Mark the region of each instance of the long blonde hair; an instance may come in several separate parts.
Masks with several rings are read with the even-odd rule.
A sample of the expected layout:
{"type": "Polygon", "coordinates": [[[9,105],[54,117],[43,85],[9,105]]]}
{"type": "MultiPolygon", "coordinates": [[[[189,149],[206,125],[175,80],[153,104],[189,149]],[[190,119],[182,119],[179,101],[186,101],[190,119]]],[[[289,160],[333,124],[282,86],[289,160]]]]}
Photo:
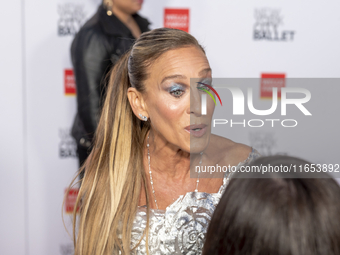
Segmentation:
{"type": "MultiPolygon", "coordinates": [[[[115,250],[120,250],[122,254],[130,254],[130,246],[132,225],[137,210],[142,184],[145,190],[147,206],[147,219],[149,219],[149,198],[147,190],[147,180],[143,166],[143,145],[147,133],[151,126],[150,121],[142,122],[134,115],[127,97],[127,91],[129,87],[134,87],[143,94],[145,90],[144,83],[148,75],[147,71],[150,64],[166,52],[170,50],[188,46],[196,46],[204,51],[195,38],[189,34],[180,30],[164,28],[159,28],[143,34],[135,43],[132,48],[118,62],[111,71],[105,101],[95,136],[92,152],[80,171],[84,171],[84,177],[80,188],[73,215],[73,235],[75,250],[75,255],[110,255],[115,250]],[[80,206],[79,220],[76,211],[77,206],[80,206]],[[117,237],[119,232],[121,236],[117,237]]],[[[145,231],[146,237],[146,247],[148,247],[148,229],[149,221],[145,231]]]]}

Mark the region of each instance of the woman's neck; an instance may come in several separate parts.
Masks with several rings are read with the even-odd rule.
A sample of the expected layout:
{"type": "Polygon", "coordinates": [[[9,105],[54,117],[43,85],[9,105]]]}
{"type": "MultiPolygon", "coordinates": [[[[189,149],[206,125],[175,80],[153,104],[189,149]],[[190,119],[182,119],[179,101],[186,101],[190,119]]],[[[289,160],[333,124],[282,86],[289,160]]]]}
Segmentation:
{"type": "Polygon", "coordinates": [[[124,23],[128,28],[133,21],[134,21],[132,15],[129,13],[127,13],[125,12],[113,5],[112,9],[112,13],[123,23],[124,23]]]}
{"type": "Polygon", "coordinates": [[[186,152],[164,140],[164,138],[158,136],[154,136],[151,132],[149,139],[150,148],[149,147],[152,172],[157,172],[158,174],[165,175],[171,178],[180,179],[190,177],[190,153],[186,152]]]}
{"type": "Polygon", "coordinates": [[[112,10],[113,14],[130,30],[134,38],[139,38],[141,34],[140,28],[130,13],[125,12],[122,10],[114,6],[113,5],[112,10]]]}

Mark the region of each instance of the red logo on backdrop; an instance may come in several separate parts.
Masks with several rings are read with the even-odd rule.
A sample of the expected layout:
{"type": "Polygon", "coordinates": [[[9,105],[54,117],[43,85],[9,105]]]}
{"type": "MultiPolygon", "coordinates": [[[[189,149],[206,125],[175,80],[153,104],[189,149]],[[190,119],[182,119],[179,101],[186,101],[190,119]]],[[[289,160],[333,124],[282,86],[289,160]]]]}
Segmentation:
{"type": "Polygon", "coordinates": [[[284,87],[285,87],[285,74],[267,74],[263,73],[261,76],[261,98],[272,98],[272,89],[273,87],[277,87],[278,89],[278,99],[282,98],[281,97],[281,88],[284,87]]]}
{"type": "MultiPolygon", "coordinates": [[[[74,209],[74,208],[78,194],[79,190],[80,189],[74,188],[69,190],[67,189],[65,190],[65,194],[69,191],[67,195],[66,194],[65,203],[65,211],[68,215],[69,214],[73,213],[74,209]]],[[[77,209],[77,213],[79,210],[79,206],[77,209]]]]}
{"type": "Polygon", "coordinates": [[[182,30],[186,32],[189,32],[189,9],[173,9],[165,8],[164,13],[164,27],[169,28],[173,28],[182,30]]]}
{"type": "Polygon", "coordinates": [[[73,71],[72,69],[65,69],[64,72],[64,83],[65,95],[69,95],[73,96],[76,95],[76,87],[75,80],[74,76],[73,71]]]}

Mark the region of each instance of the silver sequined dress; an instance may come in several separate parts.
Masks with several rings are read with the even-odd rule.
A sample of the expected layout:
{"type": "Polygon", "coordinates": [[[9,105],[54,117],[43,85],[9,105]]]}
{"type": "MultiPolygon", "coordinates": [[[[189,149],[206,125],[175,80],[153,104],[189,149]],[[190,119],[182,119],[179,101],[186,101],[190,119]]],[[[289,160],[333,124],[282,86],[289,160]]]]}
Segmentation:
{"type": "MultiPolygon", "coordinates": [[[[229,182],[229,178],[226,174],[222,185],[217,193],[193,192],[189,192],[181,196],[164,210],[150,209],[150,217],[149,254],[153,255],[168,254],[201,254],[209,222],[216,207],[221,197],[229,182]]],[[[146,214],[146,206],[139,206],[133,226],[131,240],[133,248],[140,240],[147,223],[146,214]]],[[[146,237],[144,236],[137,248],[130,253],[135,254],[142,255],[146,254],[146,237]]],[[[260,156],[257,150],[253,149],[246,160],[238,164],[238,168],[242,165],[246,164],[260,156]]]]}

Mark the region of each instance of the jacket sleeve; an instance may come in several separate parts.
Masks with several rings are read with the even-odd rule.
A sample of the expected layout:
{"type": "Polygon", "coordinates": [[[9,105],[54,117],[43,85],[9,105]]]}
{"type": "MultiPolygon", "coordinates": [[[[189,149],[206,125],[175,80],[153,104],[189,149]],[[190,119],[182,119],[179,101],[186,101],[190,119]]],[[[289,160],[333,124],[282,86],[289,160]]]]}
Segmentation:
{"type": "Polygon", "coordinates": [[[85,31],[79,31],[74,40],[71,47],[71,54],[75,77],[77,92],[77,108],[79,117],[84,127],[88,137],[92,139],[98,123],[100,112],[101,98],[102,94],[101,91],[105,73],[110,65],[110,59],[109,54],[105,46],[105,40],[102,35],[95,31],[89,30],[85,31]]]}

